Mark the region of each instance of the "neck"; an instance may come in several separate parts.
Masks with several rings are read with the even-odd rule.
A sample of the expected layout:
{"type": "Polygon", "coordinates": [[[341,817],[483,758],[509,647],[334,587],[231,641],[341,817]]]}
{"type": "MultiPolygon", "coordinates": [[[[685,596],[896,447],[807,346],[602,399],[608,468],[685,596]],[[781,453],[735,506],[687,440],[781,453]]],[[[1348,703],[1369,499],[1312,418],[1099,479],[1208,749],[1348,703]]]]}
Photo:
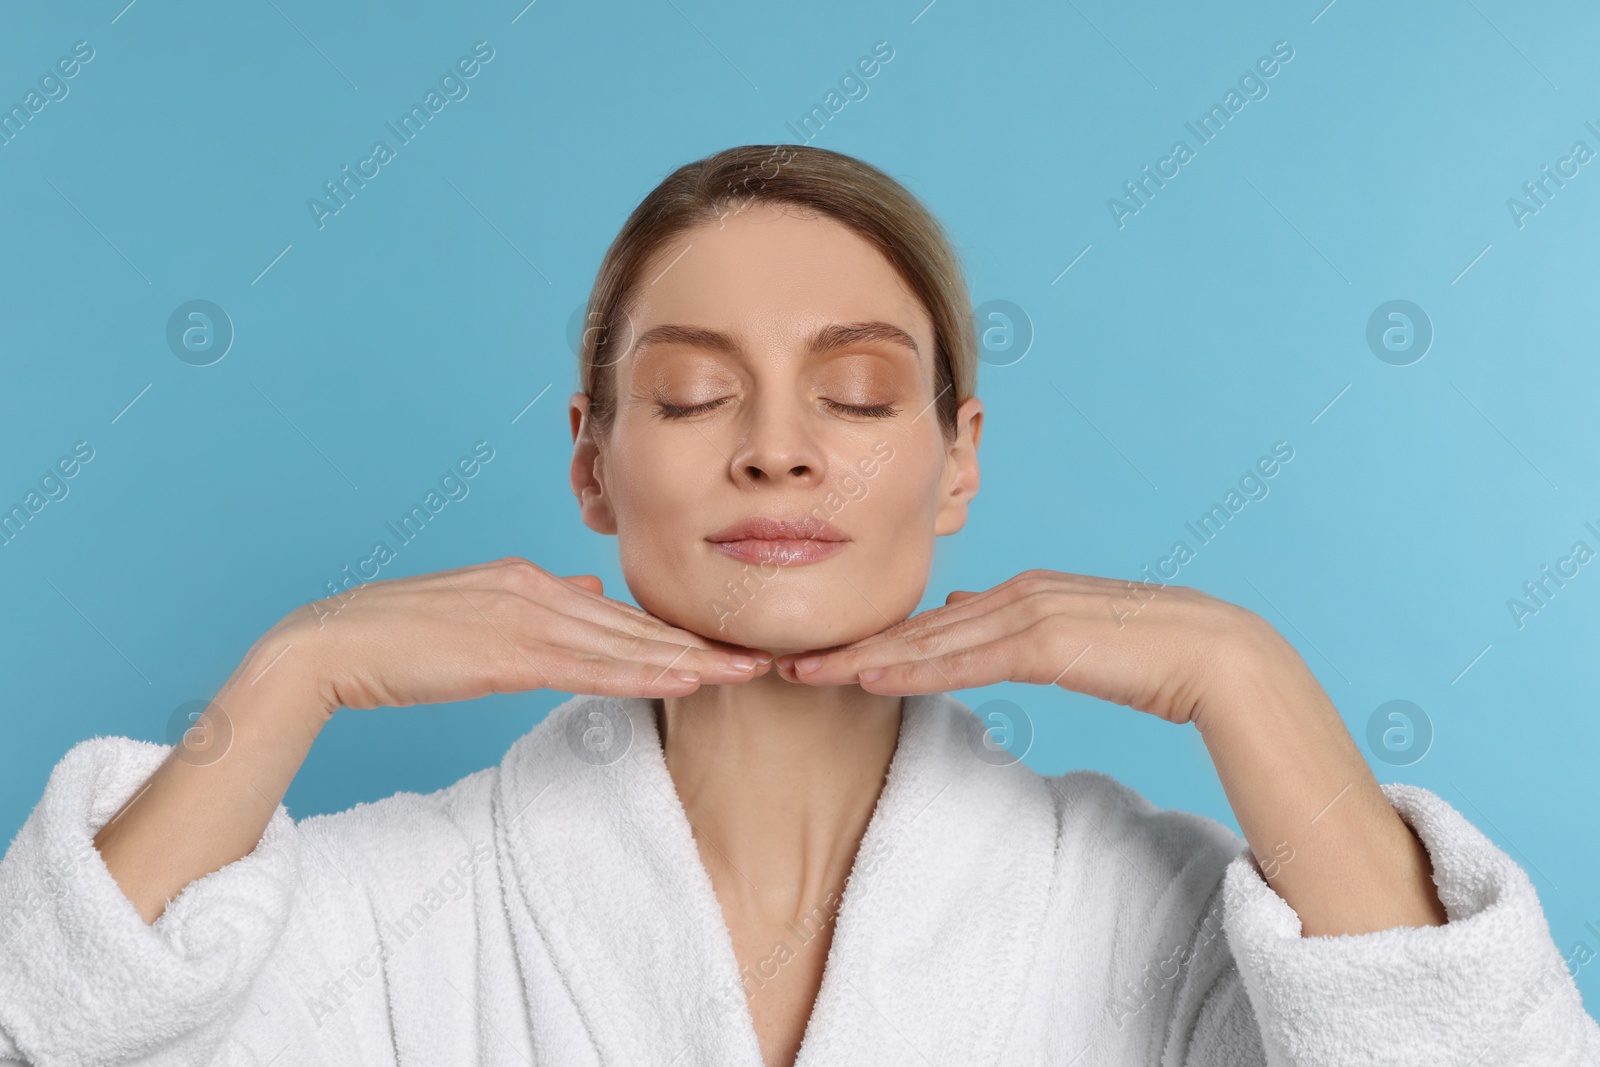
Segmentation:
{"type": "Polygon", "coordinates": [[[831,892],[841,893],[898,743],[902,698],[869,693],[856,685],[821,687],[787,682],[774,671],[737,686],[705,686],[687,697],[665,699],[658,704],[658,722],[666,765],[700,846],[701,855],[725,905],[755,911],[777,922],[809,913],[831,892]]]}

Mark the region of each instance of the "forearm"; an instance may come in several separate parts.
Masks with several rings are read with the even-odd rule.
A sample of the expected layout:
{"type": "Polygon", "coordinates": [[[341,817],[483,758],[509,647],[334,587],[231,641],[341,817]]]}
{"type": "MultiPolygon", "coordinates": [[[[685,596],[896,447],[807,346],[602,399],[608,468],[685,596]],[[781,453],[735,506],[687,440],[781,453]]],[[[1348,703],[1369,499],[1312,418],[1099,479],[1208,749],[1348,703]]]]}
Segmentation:
{"type": "Polygon", "coordinates": [[[93,841],[112,875],[147,924],[156,921],[172,898],[191,882],[252,852],[327,718],[324,705],[302,669],[305,653],[264,637],[214,697],[213,705],[191,729],[211,731],[211,736],[227,739],[211,752],[186,749],[181,743],[98,833],[93,841]],[[217,719],[217,707],[225,710],[225,722],[217,719]]]}
{"type": "Polygon", "coordinates": [[[1399,926],[1440,925],[1447,919],[1433,884],[1427,851],[1387,800],[1331,701],[1293,647],[1264,623],[1230,663],[1220,664],[1198,725],[1243,834],[1274,889],[1299,915],[1305,936],[1364,933],[1399,926]]]}

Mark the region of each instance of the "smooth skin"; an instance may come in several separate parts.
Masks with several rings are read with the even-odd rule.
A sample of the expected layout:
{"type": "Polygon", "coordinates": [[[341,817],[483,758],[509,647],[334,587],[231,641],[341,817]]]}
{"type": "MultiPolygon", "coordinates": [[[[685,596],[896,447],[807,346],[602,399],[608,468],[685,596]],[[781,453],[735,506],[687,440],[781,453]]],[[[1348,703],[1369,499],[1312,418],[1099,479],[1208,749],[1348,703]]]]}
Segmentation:
{"type": "Polygon", "coordinates": [[[517,556],[454,570],[366,583],[344,602],[331,598],[293,611],[259,639],[215,697],[188,737],[231,737],[221,757],[181,743],[98,833],[94,842],[115,879],[147,923],[153,923],[186,884],[251,852],[316,738],[336,710],[444,702],[543,688],[618,696],[667,696],[691,691],[705,681],[737,681],[770,670],[770,653],[735,648],[679,630],[633,607],[601,596],[595,576],[558,577],[517,556]]]}
{"type": "Polygon", "coordinates": [[[1005,680],[1063,686],[1200,730],[1247,842],[1309,936],[1444,923],[1426,851],[1386,800],[1334,707],[1293,647],[1259,616],[1195,590],[1031,569],[985,592],[953,591],[945,606],[913,616],[928,583],[936,537],[961,530],[976,491],[983,407],[975,397],[960,404],[955,437],[943,434],[934,408],[933,329],[926,311],[878,250],[832,219],[760,204],[690,230],[647,269],[628,335],[656,341],[630,347],[615,364],[616,420],[601,433],[581,392],[571,397],[571,486],[587,527],[617,537],[624,578],[640,609],[606,598],[595,576],[558,577],[519,557],[418,577],[383,580],[290,614],[257,642],[215,698],[234,730],[226,755],[209,763],[184,759],[179,747],[95,839],[110,870],[148,923],[184,885],[250,852],[322,727],[338,709],[410,705],[535,689],[659,698],[664,755],[728,925],[765,1064],[789,1067],[798,1052],[831,945],[832,923],[801,944],[788,924],[814,925],[818,908],[842,891],[898,741],[902,695],[969,688],[1005,680]],[[753,568],[716,551],[706,536],[741,518],[821,514],[850,538],[842,553],[817,563],[753,568]],[[822,327],[868,323],[895,328],[841,331],[812,344],[822,327]],[[771,961],[780,942],[791,952],[775,973],[771,961]]]}

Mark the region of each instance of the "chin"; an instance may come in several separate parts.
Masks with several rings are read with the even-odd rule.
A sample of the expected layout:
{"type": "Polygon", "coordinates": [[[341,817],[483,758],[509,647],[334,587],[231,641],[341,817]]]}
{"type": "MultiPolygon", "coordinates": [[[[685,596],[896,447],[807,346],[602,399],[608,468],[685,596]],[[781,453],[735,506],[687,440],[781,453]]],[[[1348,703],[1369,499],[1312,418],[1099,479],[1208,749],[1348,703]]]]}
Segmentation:
{"type": "Polygon", "coordinates": [[[873,594],[887,612],[892,604],[905,599],[913,608],[886,618],[867,604],[842,581],[835,580],[825,595],[807,595],[808,590],[768,587],[731,594],[725,587],[720,598],[693,595],[694,584],[671,590],[629,586],[641,608],[670,624],[714,640],[779,654],[814,650],[848,644],[874,634],[913,610],[919,595],[912,591],[908,597],[873,594]],[[843,589],[855,604],[844,603],[834,590],[843,589]]]}
{"type": "Polygon", "coordinates": [[[758,613],[753,605],[732,617],[723,617],[720,631],[713,620],[708,630],[697,631],[721,641],[770,652],[776,655],[827,648],[850,643],[868,636],[882,628],[882,621],[874,619],[876,624],[843,618],[836,612],[818,612],[811,618],[774,617],[758,613]]]}

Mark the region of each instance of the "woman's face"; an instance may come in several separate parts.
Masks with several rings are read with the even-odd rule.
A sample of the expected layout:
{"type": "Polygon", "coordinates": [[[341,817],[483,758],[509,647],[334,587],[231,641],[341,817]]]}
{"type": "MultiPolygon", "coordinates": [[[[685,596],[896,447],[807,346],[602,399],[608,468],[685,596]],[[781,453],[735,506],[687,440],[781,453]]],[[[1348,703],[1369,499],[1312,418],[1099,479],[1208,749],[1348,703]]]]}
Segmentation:
{"type": "Polygon", "coordinates": [[[959,531],[978,483],[976,456],[982,405],[974,398],[962,404],[954,443],[943,437],[935,404],[933,328],[925,309],[874,246],[831,218],[761,203],[689,231],[661,252],[643,273],[638,302],[614,367],[616,418],[607,436],[594,440],[583,393],[572,397],[573,487],[589,528],[618,535],[623,577],[641,608],[667,622],[719,640],[780,653],[833,646],[865,637],[915,612],[929,578],[935,536],[959,531]]]}

